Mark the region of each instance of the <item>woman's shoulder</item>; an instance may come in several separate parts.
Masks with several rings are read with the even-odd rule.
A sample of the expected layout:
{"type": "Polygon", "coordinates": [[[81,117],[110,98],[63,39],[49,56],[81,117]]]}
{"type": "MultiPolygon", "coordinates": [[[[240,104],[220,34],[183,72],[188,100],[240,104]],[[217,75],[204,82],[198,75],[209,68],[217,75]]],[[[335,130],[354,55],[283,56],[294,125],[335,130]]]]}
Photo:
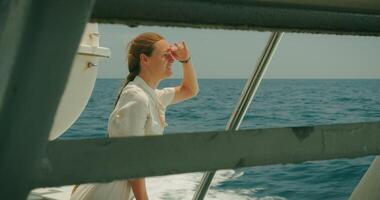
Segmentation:
{"type": "Polygon", "coordinates": [[[173,87],[165,87],[167,88],[160,89],[156,89],[155,91],[158,98],[165,107],[173,103],[173,101],[175,94],[175,88],[173,87]]]}
{"type": "Polygon", "coordinates": [[[149,100],[149,98],[147,94],[145,93],[143,89],[138,86],[134,84],[128,84],[124,89],[123,87],[122,95],[123,97],[128,99],[130,100],[134,100],[143,102],[147,104],[148,104],[149,100]]]}

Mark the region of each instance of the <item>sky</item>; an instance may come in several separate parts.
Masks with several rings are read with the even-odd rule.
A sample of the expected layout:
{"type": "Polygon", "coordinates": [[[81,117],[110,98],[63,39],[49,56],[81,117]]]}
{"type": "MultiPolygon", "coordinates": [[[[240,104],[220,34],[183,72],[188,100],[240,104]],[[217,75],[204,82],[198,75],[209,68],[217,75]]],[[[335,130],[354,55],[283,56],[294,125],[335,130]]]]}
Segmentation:
{"type": "MultiPolygon", "coordinates": [[[[125,57],[126,43],[142,32],[156,32],[162,35],[170,42],[178,42],[185,41],[189,48],[194,66],[199,78],[227,79],[245,79],[250,77],[271,33],[269,32],[205,29],[182,28],[174,27],[140,26],[133,28],[123,25],[99,24],[100,37],[100,45],[111,50],[111,58],[101,60],[97,78],[124,78],[128,73],[125,57]]],[[[284,33],[268,67],[264,78],[271,79],[380,79],[380,37],[356,36],[345,36],[318,34],[284,33]]],[[[174,78],[182,78],[181,65],[177,62],[173,65],[174,78]]]]}

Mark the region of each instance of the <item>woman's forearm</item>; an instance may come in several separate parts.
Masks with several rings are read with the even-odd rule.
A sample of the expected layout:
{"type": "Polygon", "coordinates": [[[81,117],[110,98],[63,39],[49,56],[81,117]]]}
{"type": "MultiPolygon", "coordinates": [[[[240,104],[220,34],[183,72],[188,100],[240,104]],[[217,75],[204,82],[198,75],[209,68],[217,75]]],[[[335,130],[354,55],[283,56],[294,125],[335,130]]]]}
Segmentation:
{"type": "Polygon", "coordinates": [[[187,90],[194,96],[199,92],[198,80],[197,79],[196,73],[193,66],[192,67],[191,59],[190,61],[186,63],[182,63],[183,67],[183,72],[182,87],[183,87],[187,90]]]}
{"type": "Polygon", "coordinates": [[[137,200],[148,200],[148,197],[146,189],[145,178],[142,178],[138,179],[134,179],[128,180],[128,181],[132,188],[134,195],[136,199],[137,200]]]}

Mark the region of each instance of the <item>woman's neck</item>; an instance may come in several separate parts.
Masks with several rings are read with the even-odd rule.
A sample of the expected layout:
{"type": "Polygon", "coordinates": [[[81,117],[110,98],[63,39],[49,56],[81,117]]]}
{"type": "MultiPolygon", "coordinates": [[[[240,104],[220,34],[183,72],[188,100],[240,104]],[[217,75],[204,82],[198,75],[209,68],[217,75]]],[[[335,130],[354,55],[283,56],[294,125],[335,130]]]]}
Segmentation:
{"type": "Polygon", "coordinates": [[[160,80],[159,79],[155,79],[155,78],[144,73],[140,73],[139,75],[146,83],[149,87],[153,89],[153,90],[157,88],[160,82],[160,80]]]}

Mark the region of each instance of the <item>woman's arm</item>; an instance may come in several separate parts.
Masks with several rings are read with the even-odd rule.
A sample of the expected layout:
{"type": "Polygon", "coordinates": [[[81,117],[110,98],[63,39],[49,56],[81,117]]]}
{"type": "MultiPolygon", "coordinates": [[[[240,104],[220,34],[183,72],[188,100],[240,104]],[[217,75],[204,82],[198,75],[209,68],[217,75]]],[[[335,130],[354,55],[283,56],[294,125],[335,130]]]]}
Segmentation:
{"type": "Polygon", "coordinates": [[[190,98],[197,95],[199,91],[198,81],[197,78],[196,73],[193,66],[190,58],[190,54],[185,42],[182,42],[182,44],[175,44],[175,48],[173,49],[173,53],[175,58],[180,61],[188,60],[188,62],[184,63],[182,63],[183,69],[183,77],[181,85],[175,87],[175,96],[173,102],[176,103],[190,98]]]}
{"type": "MultiPolygon", "coordinates": [[[[148,105],[149,101],[145,93],[133,87],[124,90],[121,94],[118,105],[113,113],[110,118],[109,125],[109,129],[108,127],[110,137],[124,137],[141,136],[145,136],[145,126],[148,115],[148,105]]],[[[148,197],[145,184],[145,178],[141,178],[139,179],[132,179],[127,181],[131,186],[136,200],[148,200],[148,197]]]]}
{"type": "Polygon", "coordinates": [[[146,190],[145,178],[141,178],[137,179],[133,179],[129,180],[128,181],[132,188],[134,195],[136,199],[137,200],[148,200],[148,196],[146,190]]]}

